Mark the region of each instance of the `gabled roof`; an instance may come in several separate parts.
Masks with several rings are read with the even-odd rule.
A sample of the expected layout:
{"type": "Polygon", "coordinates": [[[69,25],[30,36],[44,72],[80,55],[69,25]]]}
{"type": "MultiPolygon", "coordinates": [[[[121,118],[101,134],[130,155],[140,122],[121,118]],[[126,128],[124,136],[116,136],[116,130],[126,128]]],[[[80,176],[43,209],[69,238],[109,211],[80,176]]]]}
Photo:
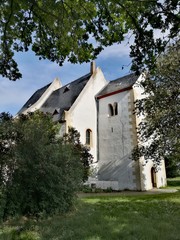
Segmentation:
{"type": "Polygon", "coordinates": [[[117,79],[109,82],[102,91],[100,91],[96,97],[99,99],[102,98],[118,93],[123,91],[131,89],[133,85],[134,85],[137,80],[139,76],[138,76],[133,73],[128,75],[127,75],[123,77],[117,79]]]}
{"type": "Polygon", "coordinates": [[[18,114],[18,115],[22,113],[35,103],[38,101],[43,94],[48,88],[51,84],[51,83],[38,90],[33,94],[30,98],[23,106],[19,111],[17,114],[18,114]]]}
{"type": "Polygon", "coordinates": [[[53,114],[53,117],[56,121],[61,119],[64,112],[64,110],[69,110],[83,89],[90,78],[91,74],[89,73],[82,77],[54,91],[44,103],[40,109],[41,111],[46,112],[53,114]]]}

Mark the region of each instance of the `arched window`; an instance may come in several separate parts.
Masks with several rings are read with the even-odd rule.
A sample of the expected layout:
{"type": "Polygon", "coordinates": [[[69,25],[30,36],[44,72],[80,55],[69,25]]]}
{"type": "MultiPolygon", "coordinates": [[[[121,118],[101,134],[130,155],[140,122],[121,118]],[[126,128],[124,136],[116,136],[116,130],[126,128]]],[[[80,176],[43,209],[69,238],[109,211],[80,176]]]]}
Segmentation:
{"type": "Polygon", "coordinates": [[[112,116],[118,115],[118,103],[116,102],[114,102],[112,106],[112,104],[108,104],[108,113],[109,117],[112,116]]]}
{"type": "Polygon", "coordinates": [[[114,108],[114,115],[118,115],[118,106],[117,102],[114,102],[113,106],[114,108]]]}
{"type": "Polygon", "coordinates": [[[114,115],[113,111],[113,107],[112,104],[108,104],[108,112],[109,116],[113,116],[114,115]]]}
{"type": "Polygon", "coordinates": [[[86,145],[91,145],[92,139],[92,133],[91,129],[87,129],[86,132],[86,145]]]}

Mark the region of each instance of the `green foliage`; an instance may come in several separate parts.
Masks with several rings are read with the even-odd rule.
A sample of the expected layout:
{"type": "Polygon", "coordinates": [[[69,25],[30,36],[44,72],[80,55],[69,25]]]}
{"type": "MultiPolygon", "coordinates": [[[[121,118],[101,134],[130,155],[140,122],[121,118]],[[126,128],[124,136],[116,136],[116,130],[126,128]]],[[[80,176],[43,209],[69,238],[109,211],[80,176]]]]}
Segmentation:
{"type": "Polygon", "coordinates": [[[74,150],[80,153],[80,157],[83,167],[83,181],[85,182],[87,180],[90,173],[90,164],[92,163],[93,157],[89,152],[90,149],[85,145],[83,145],[80,141],[80,134],[75,128],[71,127],[69,127],[68,132],[67,134],[64,134],[63,138],[63,142],[66,144],[72,144],[74,148],[74,150]]]}
{"type": "Polygon", "coordinates": [[[97,0],[66,0],[62,1],[44,0],[33,1],[21,0],[6,0],[1,1],[0,10],[1,21],[0,30],[0,74],[12,80],[15,80],[21,77],[17,64],[14,58],[14,52],[27,51],[31,48],[39,58],[48,59],[62,65],[66,59],[73,63],[81,62],[86,62],[94,58],[102,51],[104,47],[112,45],[114,43],[121,43],[130,30],[134,36],[134,42],[131,46],[131,51],[130,55],[133,59],[132,69],[137,71],[144,66],[154,67],[155,59],[156,55],[163,51],[168,41],[178,35],[179,27],[178,0],[149,1],[147,0],[140,1],[128,0],[111,0],[107,1],[97,0]],[[156,29],[163,33],[168,30],[167,39],[155,38],[155,32],[156,29]]]}
{"type": "Polygon", "coordinates": [[[11,177],[11,172],[13,171],[14,167],[14,159],[13,161],[14,153],[14,149],[15,147],[14,142],[15,142],[17,137],[17,133],[15,127],[15,126],[12,122],[12,116],[8,113],[4,113],[4,112],[0,114],[0,169],[1,173],[0,174],[0,187],[3,189],[5,183],[7,179],[7,176],[11,177]],[[9,168],[6,167],[8,164],[9,168]]]}
{"type": "Polygon", "coordinates": [[[19,231],[15,229],[14,230],[13,229],[11,233],[12,237],[11,240],[39,240],[41,239],[38,233],[31,231],[19,231]]]}
{"type": "Polygon", "coordinates": [[[81,192],[86,193],[106,193],[116,192],[118,191],[114,191],[111,187],[109,187],[105,189],[95,187],[97,186],[90,185],[92,186],[88,185],[83,185],[80,189],[81,192]]]}
{"type": "Polygon", "coordinates": [[[82,188],[81,186],[80,191],[82,191],[84,193],[92,193],[92,188],[88,185],[82,185],[82,188]]]}
{"type": "Polygon", "coordinates": [[[136,107],[136,111],[139,116],[141,114],[145,116],[145,118],[143,122],[139,125],[138,133],[142,144],[140,145],[135,153],[135,157],[145,156],[145,160],[152,159],[156,167],[161,164],[161,159],[165,157],[170,160],[170,158],[176,161],[177,166],[180,162],[179,154],[180,148],[180,138],[179,140],[180,132],[179,123],[180,115],[180,87],[179,70],[180,48],[180,43],[178,39],[175,44],[168,47],[166,51],[158,60],[157,67],[152,74],[147,75],[146,82],[145,80],[142,84],[148,97],[138,101],[136,107]]]}
{"type": "Polygon", "coordinates": [[[0,139],[1,147],[6,150],[1,152],[2,157],[0,161],[1,167],[1,177],[2,201],[5,197],[4,211],[3,215],[5,217],[17,215],[26,215],[41,216],[41,214],[46,214],[50,215],[59,212],[59,213],[66,212],[71,209],[74,201],[76,191],[78,190],[83,178],[82,150],[83,148],[79,141],[80,148],[75,147],[77,143],[71,142],[65,143],[63,139],[57,137],[59,126],[53,123],[50,115],[45,114],[38,112],[20,116],[19,119],[12,119],[3,114],[1,115],[0,130],[1,135],[0,139]]]}
{"type": "Polygon", "coordinates": [[[168,187],[173,188],[180,190],[180,176],[178,177],[173,178],[169,178],[168,177],[167,182],[168,187]]]}
{"type": "Polygon", "coordinates": [[[166,169],[166,174],[168,178],[173,178],[179,176],[180,176],[180,156],[178,155],[173,154],[165,157],[166,169]]]}

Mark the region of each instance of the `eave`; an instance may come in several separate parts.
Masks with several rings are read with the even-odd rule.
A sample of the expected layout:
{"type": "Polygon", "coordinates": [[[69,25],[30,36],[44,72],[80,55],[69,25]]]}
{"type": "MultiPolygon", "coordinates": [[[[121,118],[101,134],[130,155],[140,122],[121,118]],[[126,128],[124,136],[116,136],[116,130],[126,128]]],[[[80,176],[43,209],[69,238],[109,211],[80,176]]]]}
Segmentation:
{"type": "Polygon", "coordinates": [[[112,92],[99,96],[95,97],[98,99],[100,99],[110,96],[117,94],[121,92],[127,91],[132,89],[132,86],[122,89],[112,92]]]}

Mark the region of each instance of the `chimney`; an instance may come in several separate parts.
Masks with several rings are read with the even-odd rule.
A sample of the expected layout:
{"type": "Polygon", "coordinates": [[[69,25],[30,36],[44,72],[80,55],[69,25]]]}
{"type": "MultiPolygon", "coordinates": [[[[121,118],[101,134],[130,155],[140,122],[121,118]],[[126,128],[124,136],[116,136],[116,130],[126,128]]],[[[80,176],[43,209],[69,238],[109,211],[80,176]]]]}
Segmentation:
{"type": "Polygon", "coordinates": [[[92,61],[90,67],[90,71],[91,75],[93,75],[96,69],[96,66],[95,61],[92,61]]]}

